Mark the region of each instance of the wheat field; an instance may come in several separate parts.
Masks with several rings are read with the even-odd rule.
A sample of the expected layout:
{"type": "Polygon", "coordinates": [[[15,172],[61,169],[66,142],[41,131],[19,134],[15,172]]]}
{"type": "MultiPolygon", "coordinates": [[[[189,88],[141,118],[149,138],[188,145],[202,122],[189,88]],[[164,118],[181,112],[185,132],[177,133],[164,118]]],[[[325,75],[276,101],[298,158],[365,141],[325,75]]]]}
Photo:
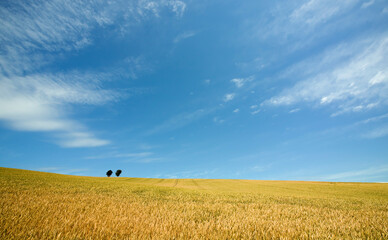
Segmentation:
{"type": "Polygon", "coordinates": [[[0,168],[0,239],[7,239],[334,239],[388,239],[388,184],[376,183],[338,183],[316,182],[231,180],[178,179],[114,178],[80,177],[6,168],[0,168]]]}

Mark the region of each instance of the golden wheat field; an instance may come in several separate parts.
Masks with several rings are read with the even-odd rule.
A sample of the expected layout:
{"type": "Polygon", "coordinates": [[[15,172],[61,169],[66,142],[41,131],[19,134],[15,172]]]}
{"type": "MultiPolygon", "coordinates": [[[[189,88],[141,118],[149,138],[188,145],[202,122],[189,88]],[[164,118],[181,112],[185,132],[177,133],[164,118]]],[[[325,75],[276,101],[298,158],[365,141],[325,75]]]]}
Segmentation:
{"type": "Polygon", "coordinates": [[[278,181],[228,180],[182,179],[106,178],[71,176],[14,169],[0,168],[0,239],[7,239],[334,239],[388,239],[388,184],[374,183],[341,183],[278,181]]]}

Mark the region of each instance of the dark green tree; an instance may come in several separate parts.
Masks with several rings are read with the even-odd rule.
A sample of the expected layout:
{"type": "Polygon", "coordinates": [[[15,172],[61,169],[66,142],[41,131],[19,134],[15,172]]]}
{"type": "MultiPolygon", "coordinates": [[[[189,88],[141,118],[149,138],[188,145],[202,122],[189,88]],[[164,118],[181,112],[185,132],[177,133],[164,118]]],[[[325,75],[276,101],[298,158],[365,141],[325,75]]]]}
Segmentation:
{"type": "MultiPolygon", "coordinates": [[[[113,172],[114,171],[110,170],[106,172],[106,174],[109,178],[113,173],[113,172]]],[[[117,173],[116,172],[116,174],[117,174],[117,173]]]]}
{"type": "Polygon", "coordinates": [[[119,177],[122,172],[122,170],[117,170],[115,174],[116,174],[117,177],[119,177]]]}

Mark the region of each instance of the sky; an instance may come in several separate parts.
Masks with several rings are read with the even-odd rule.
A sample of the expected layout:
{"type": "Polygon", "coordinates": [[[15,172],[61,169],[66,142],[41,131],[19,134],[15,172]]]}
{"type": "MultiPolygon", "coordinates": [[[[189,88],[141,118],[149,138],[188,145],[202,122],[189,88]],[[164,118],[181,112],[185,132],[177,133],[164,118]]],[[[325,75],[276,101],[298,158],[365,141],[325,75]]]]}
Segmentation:
{"type": "Polygon", "coordinates": [[[384,0],[347,0],[245,1],[219,0],[103,1],[60,0],[44,1],[0,1],[0,166],[65,174],[103,177],[108,170],[123,169],[122,177],[242,179],[388,182],[388,2],[384,0]]]}

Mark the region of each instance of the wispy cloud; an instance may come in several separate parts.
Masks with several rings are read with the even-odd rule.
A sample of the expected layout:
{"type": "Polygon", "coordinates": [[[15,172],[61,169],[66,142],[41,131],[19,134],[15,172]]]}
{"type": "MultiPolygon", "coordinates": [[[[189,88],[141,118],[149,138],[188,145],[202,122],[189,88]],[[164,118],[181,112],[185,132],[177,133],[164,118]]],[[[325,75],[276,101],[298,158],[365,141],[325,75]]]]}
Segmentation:
{"type": "Polygon", "coordinates": [[[254,115],[258,114],[261,110],[262,109],[258,109],[259,106],[255,104],[256,105],[252,105],[251,104],[250,109],[252,109],[251,114],[254,115]]]}
{"type": "Polygon", "coordinates": [[[334,174],[322,177],[321,180],[327,180],[332,181],[330,180],[351,181],[364,181],[364,179],[371,179],[378,178],[382,174],[384,175],[388,173],[388,166],[381,166],[377,167],[373,167],[366,169],[362,170],[348,171],[334,174]]]}
{"type": "Polygon", "coordinates": [[[380,126],[363,134],[363,137],[366,138],[370,139],[379,138],[383,137],[388,136],[388,125],[384,125],[380,126]]]}
{"type": "Polygon", "coordinates": [[[224,102],[228,102],[234,99],[236,94],[234,93],[229,93],[224,95],[223,100],[224,102]]]}
{"type": "Polygon", "coordinates": [[[354,124],[356,125],[356,126],[360,124],[366,124],[374,122],[377,122],[382,120],[388,118],[388,114],[384,114],[382,115],[371,117],[367,119],[360,121],[354,124]]]}
{"type": "Polygon", "coordinates": [[[58,135],[59,141],[57,141],[60,146],[67,148],[89,147],[97,147],[106,145],[110,144],[110,141],[102,139],[95,137],[93,133],[82,131],[76,131],[72,130],[66,133],[58,135]]]}
{"type": "Polygon", "coordinates": [[[254,115],[258,114],[261,110],[259,109],[252,111],[251,114],[254,115]]]}
{"type": "Polygon", "coordinates": [[[142,157],[144,158],[128,159],[123,161],[125,162],[129,162],[146,163],[151,163],[163,161],[166,159],[162,157],[142,157]]]}
{"type": "Polygon", "coordinates": [[[267,170],[268,168],[267,166],[257,165],[255,166],[253,166],[251,170],[255,172],[263,172],[267,170]]]}
{"type": "Polygon", "coordinates": [[[336,1],[314,0],[310,0],[305,3],[298,8],[293,11],[289,17],[291,21],[297,23],[313,27],[321,23],[327,22],[330,19],[334,17],[334,16],[350,9],[359,1],[357,0],[350,0],[338,2],[336,1]]]}
{"type": "Polygon", "coordinates": [[[83,175],[90,169],[80,168],[78,169],[65,169],[57,171],[56,172],[56,173],[68,175],[83,175]]]}
{"type": "Polygon", "coordinates": [[[41,168],[37,168],[33,170],[47,172],[59,170],[61,168],[57,167],[43,167],[41,168]]]}
{"type": "Polygon", "coordinates": [[[60,167],[43,167],[34,169],[32,169],[36,171],[49,172],[63,174],[78,175],[82,175],[90,169],[81,168],[83,169],[71,169],[60,167]]]}
{"type": "Polygon", "coordinates": [[[215,123],[221,124],[225,122],[225,120],[220,118],[221,117],[214,117],[213,120],[214,124],[215,123]]]}
{"type": "Polygon", "coordinates": [[[388,105],[388,38],[387,34],[383,34],[372,39],[362,39],[347,45],[340,45],[335,48],[329,50],[316,58],[297,64],[293,69],[307,69],[312,68],[307,76],[299,76],[303,78],[292,87],[284,90],[278,95],[261,103],[264,105],[293,105],[301,102],[310,103],[320,106],[335,105],[337,110],[333,116],[347,112],[352,112],[363,111],[388,105]]]}
{"type": "Polygon", "coordinates": [[[146,135],[150,135],[158,133],[163,132],[169,131],[181,128],[193,122],[198,120],[214,111],[215,110],[207,109],[199,109],[192,112],[182,113],[172,117],[161,124],[154,127],[146,132],[146,135]]]}
{"type": "Polygon", "coordinates": [[[2,36],[0,40],[3,47],[3,54],[1,55],[0,66],[3,73],[9,74],[22,73],[26,70],[30,70],[31,65],[36,68],[47,61],[31,61],[41,59],[47,56],[52,59],[55,53],[62,51],[68,51],[82,48],[92,43],[90,32],[94,28],[112,24],[120,10],[119,6],[115,5],[111,5],[107,2],[92,2],[74,1],[68,2],[60,0],[47,2],[37,1],[32,2],[14,1],[7,7],[4,6],[0,7],[0,13],[2,17],[2,24],[0,24],[0,29],[2,36]]]}
{"type": "Polygon", "coordinates": [[[174,12],[181,17],[184,12],[186,7],[184,2],[176,0],[156,2],[146,0],[144,1],[98,1],[88,2],[75,0],[70,2],[61,0],[55,0],[50,2],[40,1],[29,2],[21,1],[13,1],[6,5],[0,6],[0,14],[2,17],[2,21],[0,25],[2,52],[0,55],[0,73],[7,75],[14,74],[23,74],[51,62],[59,52],[81,49],[93,43],[92,31],[95,29],[113,25],[119,27],[125,23],[137,24],[149,15],[154,15],[155,11],[159,12],[166,8],[174,12]],[[121,24],[116,24],[119,20],[121,24]]]}
{"type": "Polygon", "coordinates": [[[32,75],[24,77],[19,77],[3,78],[0,82],[0,119],[6,122],[8,126],[16,130],[23,131],[35,131],[54,132],[59,136],[58,144],[64,147],[92,147],[106,145],[110,141],[98,139],[90,132],[82,124],[67,117],[64,110],[67,104],[103,104],[109,101],[112,101],[120,97],[119,93],[112,91],[100,89],[99,75],[70,73],[65,75],[32,75]]]}
{"type": "MultiPolygon", "coordinates": [[[[108,80],[109,76],[101,73],[53,72],[44,72],[41,67],[54,63],[59,53],[81,49],[93,43],[92,31],[97,28],[113,25],[119,20],[127,20],[124,22],[136,22],[153,12],[168,8],[179,16],[184,13],[186,6],[183,2],[175,0],[156,3],[149,1],[130,2],[124,1],[111,2],[107,1],[95,1],[91,2],[54,0],[49,2],[39,1],[30,2],[20,1],[13,1],[8,4],[0,6],[0,14],[2,18],[0,26],[0,42],[2,49],[0,56],[0,120],[5,121],[10,128],[22,131],[32,131],[53,132],[56,137],[56,142],[63,147],[94,147],[109,144],[108,140],[100,139],[85,126],[78,121],[71,119],[67,111],[73,104],[86,104],[99,105],[119,99],[123,95],[117,91],[104,89],[102,82],[108,80]]],[[[131,61],[129,63],[136,66],[137,62],[131,61]]]]}
{"type": "Polygon", "coordinates": [[[153,152],[134,152],[128,153],[112,152],[110,153],[93,156],[89,156],[84,158],[85,159],[89,159],[93,160],[98,159],[108,159],[116,161],[117,160],[120,162],[128,162],[145,163],[149,163],[158,161],[162,161],[166,158],[158,156],[153,152]]]}
{"type": "Polygon", "coordinates": [[[193,170],[183,171],[166,174],[160,174],[154,177],[163,178],[202,178],[206,178],[215,173],[219,170],[217,169],[213,169],[211,170],[193,170]]]}
{"type": "Polygon", "coordinates": [[[175,12],[178,17],[182,17],[186,9],[186,5],[183,1],[175,0],[171,0],[169,1],[165,1],[166,4],[171,7],[173,12],[175,12]]]}
{"type": "Polygon", "coordinates": [[[298,108],[296,108],[291,110],[290,109],[289,113],[295,113],[300,111],[300,109],[298,108]]]}
{"type": "MultiPolygon", "coordinates": [[[[121,6],[126,10],[129,11],[131,14],[138,15],[141,17],[146,17],[151,14],[152,15],[156,17],[160,17],[161,10],[162,12],[165,7],[166,7],[176,14],[177,17],[182,17],[186,9],[186,5],[183,1],[177,0],[164,0],[160,1],[144,0],[139,0],[141,1],[130,2],[124,1],[127,5],[131,4],[130,7],[121,6]]],[[[137,20],[139,20],[138,18],[137,16],[137,20]]]]}
{"type": "Polygon", "coordinates": [[[232,84],[233,82],[237,88],[239,88],[243,87],[246,83],[254,80],[254,77],[252,76],[245,78],[235,78],[231,80],[232,84]]]}
{"type": "Polygon", "coordinates": [[[153,152],[144,152],[126,153],[119,153],[115,152],[115,153],[106,154],[95,156],[89,156],[84,159],[103,159],[120,158],[141,158],[148,157],[154,154],[153,152]]]}
{"type": "Polygon", "coordinates": [[[369,0],[371,1],[365,2],[363,3],[361,7],[362,8],[366,8],[374,4],[375,1],[373,0],[369,0]]]}
{"type": "Polygon", "coordinates": [[[257,35],[255,36],[262,41],[269,42],[283,48],[278,52],[281,54],[288,54],[295,51],[322,43],[320,39],[336,34],[340,34],[343,30],[354,27],[356,25],[363,25],[370,15],[366,14],[364,10],[360,6],[363,1],[357,0],[335,1],[331,0],[327,1],[323,0],[304,0],[300,1],[294,1],[280,4],[267,15],[265,19],[258,19],[259,25],[252,26],[257,35]],[[277,17],[273,18],[274,14],[277,17]]]}
{"type": "Polygon", "coordinates": [[[194,31],[187,31],[185,32],[184,32],[175,37],[174,42],[175,43],[177,43],[185,39],[190,38],[196,35],[198,33],[194,31]]]}

